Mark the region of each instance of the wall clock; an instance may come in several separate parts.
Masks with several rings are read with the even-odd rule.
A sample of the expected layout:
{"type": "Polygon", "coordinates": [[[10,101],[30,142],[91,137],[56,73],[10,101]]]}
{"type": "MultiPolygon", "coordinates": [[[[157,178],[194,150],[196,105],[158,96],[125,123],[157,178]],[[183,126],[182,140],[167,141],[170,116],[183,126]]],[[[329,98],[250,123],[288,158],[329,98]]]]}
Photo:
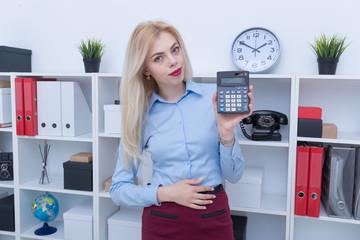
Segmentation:
{"type": "Polygon", "coordinates": [[[280,47],[280,43],[278,39],[275,34],[268,30],[264,28],[254,27],[256,28],[250,28],[240,33],[235,39],[232,46],[232,59],[236,66],[243,70],[255,73],[261,72],[265,71],[274,66],[274,64],[278,61],[281,51],[280,47]]]}

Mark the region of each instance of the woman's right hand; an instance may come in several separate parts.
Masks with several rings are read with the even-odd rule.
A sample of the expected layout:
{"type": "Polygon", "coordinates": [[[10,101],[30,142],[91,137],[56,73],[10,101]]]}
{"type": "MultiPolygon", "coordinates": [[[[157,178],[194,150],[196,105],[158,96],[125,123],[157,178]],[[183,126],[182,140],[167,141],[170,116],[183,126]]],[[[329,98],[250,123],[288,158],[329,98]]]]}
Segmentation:
{"type": "Polygon", "coordinates": [[[162,186],[158,188],[157,194],[157,198],[158,202],[174,202],[181,205],[195,209],[201,210],[206,209],[206,205],[211,204],[213,199],[216,197],[215,194],[203,194],[198,192],[210,191],[214,191],[213,187],[205,186],[194,186],[204,181],[201,177],[200,179],[186,179],[172,185],[168,186],[162,186]]]}

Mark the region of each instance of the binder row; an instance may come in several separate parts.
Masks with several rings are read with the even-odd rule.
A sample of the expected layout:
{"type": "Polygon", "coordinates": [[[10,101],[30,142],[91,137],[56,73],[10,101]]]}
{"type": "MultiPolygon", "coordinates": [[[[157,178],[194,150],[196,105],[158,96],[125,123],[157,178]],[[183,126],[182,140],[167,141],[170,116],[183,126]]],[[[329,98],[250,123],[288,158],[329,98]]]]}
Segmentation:
{"type": "Polygon", "coordinates": [[[81,89],[78,82],[60,81],[56,79],[46,78],[15,78],[16,131],[17,135],[36,136],[36,135],[55,136],[76,136],[91,132],[92,120],[92,114],[81,89]]]}
{"type": "Polygon", "coordinates": [[[324,154],[324,148],[300,144],[297,148],[296,179],[295,186],[295,205],[294,214],[302,216],[319,217],[320,209],[320,199],[329,217],[350,218],[354,218],[360,220],[360,210],[359,206],[360,200],[360,162],[359,154],[360,152],[358,147],[347,147],[327,146],[325,157],[324,154]]]}

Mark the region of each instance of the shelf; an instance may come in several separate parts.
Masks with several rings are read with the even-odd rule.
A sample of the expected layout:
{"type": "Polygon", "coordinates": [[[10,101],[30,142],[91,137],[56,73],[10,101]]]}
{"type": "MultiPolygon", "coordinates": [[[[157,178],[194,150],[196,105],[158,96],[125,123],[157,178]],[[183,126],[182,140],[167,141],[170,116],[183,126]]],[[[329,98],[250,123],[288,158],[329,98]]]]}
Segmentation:
{"type": "Polygon", "coordinates": [[[343,218],[333,217],[329,217],[326,212],[324,206],[323,208],[323,204],[321,204],[320,209],[320,214],[319,218],[310,217],[306,216],[301,216],[295,215],[296,218],[310,219],[312,220],[325,221],[339,223],[355,224],[360,225],[360,220],[356,220],[353,218],[349,219],[343,218]]]}
{"type": "Polygon", "coordinates": [[[15,232],[5,231],[0,230],[0,240],[1,238],[2,240],[1,235],[14,236],[15,236],[15,232]]]}
{"type": "Polygon", "coordinates": [[[9,188],[13,188],[14,186],[14,181],[13,180],[11,181],[0,181],[0,187],[9,188]]]}
{"type": "Polygon", "coordinates": [[[240,207],[230,206],[230,209],[233,211],[249,212],[256,213],[265,214],[276,215],[285,216],[287,215],[286,206],[286,196],[273,195],[267,194],[263,194],[262,196],[261,203],[261,207],[259,208],[252,208],[240,207]]]}
{"type": "MultiPolygon", "coordinates": [[[[49,223],[49,225],[57,228],[57,231],[54,233],[49,235],[43,236],[39,236],[34,234],[34,231],[39,228],[42,227],[43,223],[41,222],[34,226],[21,233],[21,236],[24,237],[41,240],[63,240],[64,238],[64,222],[62,221],[55,221],[57,220],[54,221],[49,223]]],[[[34,216],[34,221],[39,221],[35,219],[35,217],[34,216]]]]}
{"type": "Polygon", "coordinates": [[[0,128],[0,132],[12,132],[13,128],[12,130],[12,127],[7,127],[5,128],[0,128]]]}
{"type": "Polygon", "coordinates": [[[121,134],[106,133],[99,133],[99,137],[103,137],[114,138],[119,138],[120,139],[121,138],[121,134]]]}
{"type": "Polygon", "coordinates": [[[34,139],[49,140],[66,141],[86,142],[91,142],[93,141],[91,132],[87,134],[81,135],[74,137],[55,136],[39,136],[41,135],[33,136],[18,136],[18,138],[29,139],[34,139]]]}
{"type": "Polygon", "coordinates": [[[319,138],[298,137],[297,136],[297,141],[314,142],[332,143],[337,144],[345,144],[360,145],[360,133],[348,133],[340,132],[338,133],[338,137],[337,139],[319,138]]]}
{"type": "Polygon", "coordinates": [[[33,180],[28,182],[24,184],[21,184],[19,188],[23,190],[44,191],[48,192],[52,192],[63,193],[81,195],[90,196],[94,195],[92,191],[86,191],[76,190],[64,189],[64,185],[63,178],[57,177],[53,177],[55,178],[50,178],[50,183],[48,184],[39,184],[39,179],[33,180]]]}
{"type": "Polygon", "coordinates": [[[109,192],[101,191],[103,192],[99,193],[99,196],[102,197],[107,198],[111,198],[111,197],[109,192]]]}

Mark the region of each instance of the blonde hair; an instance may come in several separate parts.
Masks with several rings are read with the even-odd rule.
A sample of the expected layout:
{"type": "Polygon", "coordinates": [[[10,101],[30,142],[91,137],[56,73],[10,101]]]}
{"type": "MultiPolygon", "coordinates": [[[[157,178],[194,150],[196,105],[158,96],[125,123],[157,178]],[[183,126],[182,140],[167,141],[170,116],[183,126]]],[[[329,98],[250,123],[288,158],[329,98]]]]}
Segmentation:
{"type": "Polygon", "coordinates": [[[122,139],[124,158],[127,169],[129,165],[129,161],[134,161],[135,166],[137,166],[137,159],[141,159],[142,154],[141,149],[142,128],[148,112],[149,102],[152,96],[153,92],[157,85],[153,78],[147,80],[143,72],[145,67],[145,60],[151,45],[154,39],[159,36],[160,32],[164,31],[169,33],[175,38],[183,52],[185,64],[184,81],[186,81],[192,77],[192,67],[184,43],[180,34],[174,27],[164,22],[158,21],[150,21],[141,23],[136,27],[131,36],[126,51],[124,68],[120,86],[120,97],[122,117],[122,139]]]}

